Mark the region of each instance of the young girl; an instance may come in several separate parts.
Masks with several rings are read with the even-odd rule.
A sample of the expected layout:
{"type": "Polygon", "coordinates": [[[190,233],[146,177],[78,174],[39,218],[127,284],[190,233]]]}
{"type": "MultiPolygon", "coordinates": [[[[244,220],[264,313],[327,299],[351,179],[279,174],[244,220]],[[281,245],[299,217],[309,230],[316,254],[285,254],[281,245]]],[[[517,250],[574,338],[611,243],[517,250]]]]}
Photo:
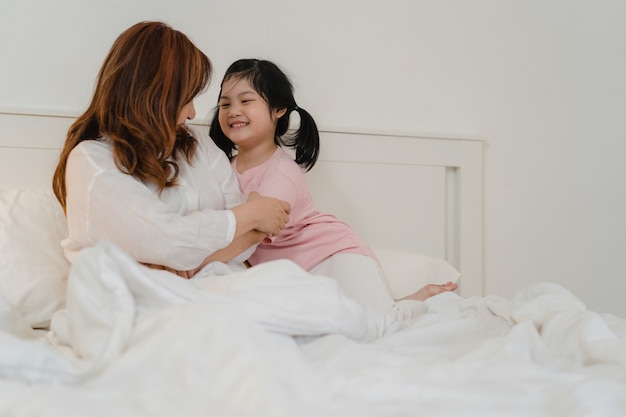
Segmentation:
{"type": "Polygon", "coordinates": [[[66,255],[71,262],[82,249],[106,240],[114,242],[138,261],[154,268],[165,269],[189,279],[198,268],[213,261],[225,262],[234,269],[244,269],[243,262],[267,233],[278,234],[288,220],[289,207],[287,203],[272,198],[253,196],[246,201],[240,191],[228,160],[203,131],[187,126],[185,122],[195,116],[193,99],[207,88],[212,71],[211,61],[184,34],[160,22],[140,22],[127,29],[115,41],[99,72],[93,97],[89,106],[70,128],[53,178],[53,189],[67,216],[69,235],[63,242],[66,255]]]}
{"type": "Polygon", "coordinates": [[[243,59],[235,62],[227,70],[221,85],[218,107],[213,118],[209,134],[218,146],[226,153],[237,176],[243,193],[247,195],[253,192],[283,200],[291,204],[290,218],[285,228],[278,235],[268,235],[259,245],[249,260],[251,265],[282,258],[290,259],[309,272],[334,277],[346,294],[359,302],[390,314],[397,319],[411,318],[419,310],[417,301],[421,301],[435,294],[456,289],[456,284],[428,285],[401,300],[393,300],[390,295],[380,266],[372,250],[352,228],[331,214],[318,212],[315,207],[308,189],[303,170],[310,170],[316,162],[319,151],[319,133],[312,116],[296,104],[291,83],[285,74],[272,62],[254,59],[243,59]],[[301,122],[294,134],[288,134],[289,114],[294,111],[298,113],[301,122]],[[295,148],[295,161],[283,150],[283,146],[295,148]]]}

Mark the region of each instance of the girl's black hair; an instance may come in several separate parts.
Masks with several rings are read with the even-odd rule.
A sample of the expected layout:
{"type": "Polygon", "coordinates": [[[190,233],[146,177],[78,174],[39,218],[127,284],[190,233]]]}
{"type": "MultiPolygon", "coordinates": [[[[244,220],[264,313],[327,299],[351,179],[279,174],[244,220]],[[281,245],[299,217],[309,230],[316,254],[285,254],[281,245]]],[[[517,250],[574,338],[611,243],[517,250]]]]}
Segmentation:
{"type": "MultiPolygon", "coordinates": [[[[221,88],[226,81],[233,78],[240,79],[247,79],[258,94],[265,99],[271,109],[286,109],[285,114],[278,119],[274,141],[276,145],[295,148],[295,162],[307,171],[314,167],[318,157],[320,144],[318,128],[312,116],[305,110],[297,106],[293,93],[293,86],[284,72],[275,64],[267,60],[251,59],[242,59],[235,62],[227,69],[221,84],[219,98],[222,93],[221,88]],[[292,134],[287,134],[289,127],[289,115],[294,110],[298,112],[300,119],[299,128],[292,134]]],[[[230,159],[236,146],[224,133],[219,124],[219,104],[214,111],[214,115],[211,124],[209,134],[218,147],[223,150],[230,159]]]]}

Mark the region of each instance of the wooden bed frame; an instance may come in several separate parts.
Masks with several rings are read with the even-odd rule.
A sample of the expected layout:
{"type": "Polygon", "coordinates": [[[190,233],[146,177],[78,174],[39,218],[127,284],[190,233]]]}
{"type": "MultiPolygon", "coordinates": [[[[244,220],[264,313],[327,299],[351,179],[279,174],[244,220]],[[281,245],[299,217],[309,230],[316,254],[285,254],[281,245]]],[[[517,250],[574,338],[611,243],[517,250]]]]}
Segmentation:
{"type": "MultiPolygon", "coordinates": [[[[321,129],[321,153],[317,165],[307,174],[312,193],[320,210],[332,212],[358,230],[372,246],[377,247],[418,252],[445,259],[457,268],[462,274],[458,290],[462,296],[484,296],[483,269],[483,143],[479,140],[426,137],[406,133],[369,131],[354,129],[321,129]]],[[[75,115],[47,110],[0,109],[0,188],[51,189],[50,181],[66,132],[75,115]]]]}

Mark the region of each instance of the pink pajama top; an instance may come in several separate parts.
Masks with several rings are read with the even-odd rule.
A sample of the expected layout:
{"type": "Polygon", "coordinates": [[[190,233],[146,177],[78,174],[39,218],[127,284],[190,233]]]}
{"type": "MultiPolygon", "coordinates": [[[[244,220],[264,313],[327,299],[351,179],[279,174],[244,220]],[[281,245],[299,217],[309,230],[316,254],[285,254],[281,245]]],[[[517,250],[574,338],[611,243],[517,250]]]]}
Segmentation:
{"type": "Polygon", "coordinates": [[[303,171],[283,149],[279,147],[270,159],[255,167],[240,173],[236,169],[236,157],[232,159],[231,164],[238,178],[241,189],[246,198],[253,190],[264,196],[275,197],[291,204],[291,212],[289,222],[279,235],[267,238],[257,246],[256,252],[248,259],[252,265],[273,260],[286,258],[292,260],[304,269],[308,270],[332,255],[340,253],[360,254],[375,257],[373,251],[357,233],[347,224],[341,221],[331,214],[319,212],[315,207],[303,171]]]}

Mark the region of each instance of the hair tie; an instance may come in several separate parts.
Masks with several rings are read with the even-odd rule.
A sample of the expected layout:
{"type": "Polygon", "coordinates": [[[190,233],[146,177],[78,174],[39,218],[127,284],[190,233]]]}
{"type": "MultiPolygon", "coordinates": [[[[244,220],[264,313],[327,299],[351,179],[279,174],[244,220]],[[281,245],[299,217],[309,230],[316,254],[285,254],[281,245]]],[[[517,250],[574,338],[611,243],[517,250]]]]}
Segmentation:
{"type": "Polygon", "coordinates": [[[299,108],[297,105],[291,110],[293,111],[297,111],[299,108]]]}

